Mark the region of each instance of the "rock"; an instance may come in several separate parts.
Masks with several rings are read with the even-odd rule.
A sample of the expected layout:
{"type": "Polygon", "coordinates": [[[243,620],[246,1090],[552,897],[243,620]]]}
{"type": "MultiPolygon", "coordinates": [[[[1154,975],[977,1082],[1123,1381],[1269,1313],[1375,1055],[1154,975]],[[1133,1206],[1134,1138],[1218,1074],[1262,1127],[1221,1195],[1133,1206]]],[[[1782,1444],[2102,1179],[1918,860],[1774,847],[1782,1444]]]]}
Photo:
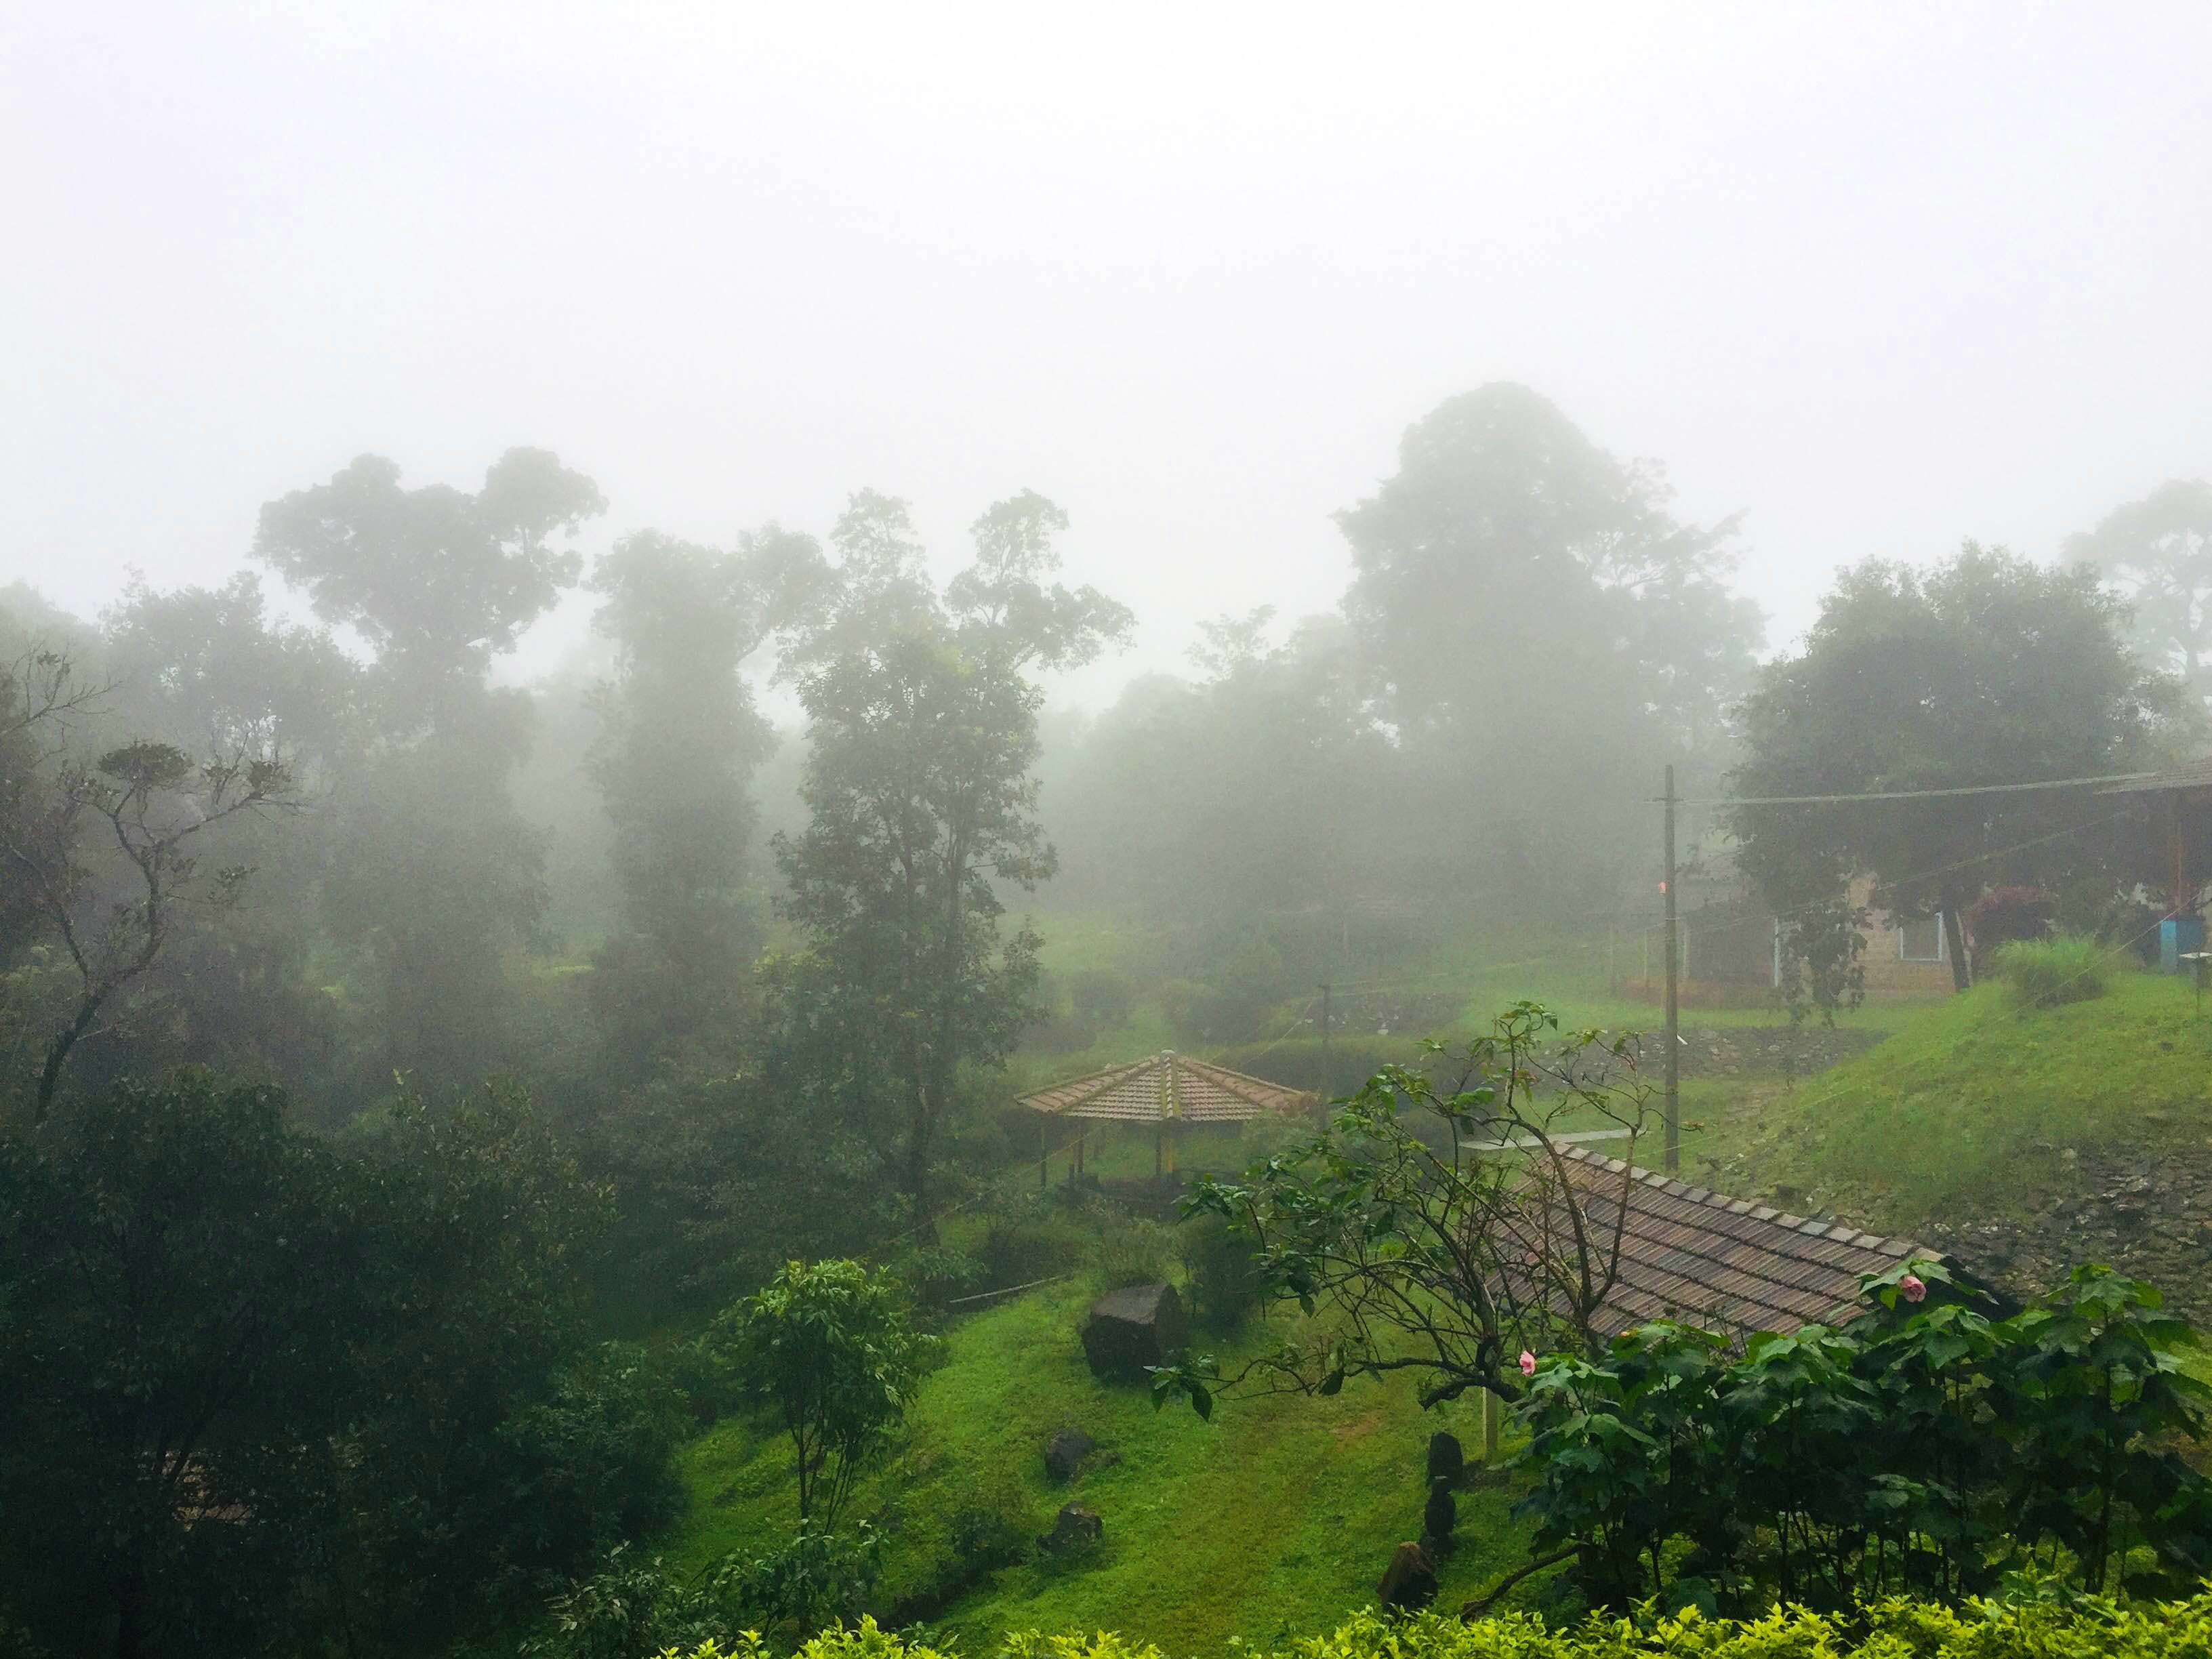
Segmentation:
{"type": "Polygon", "coordinates": [[[1097,1547],[1103,1541],[1103,1519],[1097,1513],[1071,1503],[1059,1510],[1052,1530],[1036,1540],[1039,1549],[1053,1554],[1066,1554],[1097,1547]]]}
{"type": "Polygon", "coordinates": [[[1123,1287],[1096,1301],[1080,1333],[1087,1362],[1093,1374],[1103,1381],[1135,1383],[1146,1381],[1146,1368],[1168,1364],[1183,1351],[1188,1339],[1188,1324],[1180,1298],[1171,1285],[1158,1284],[1123,1287]]]}
{"type": "Polygon", "coordinates": [[[1437,1582],[1432,1560],[1417,1543],[1403,1542],[1397,1547],[1378,1586],[1377,1597],[1385,1611],[1404,1613],[1419,1612],[1433,1601],[1437,1590],[1437,1582]]]}
{"type": "Polygon", "coordinates": [[[1455,1483],[1462,1478],[1465,1465],[1465,1458],[1462,1444],[1454,1435],[1445,1431],[1438,1431],[1431,1435],[1428,1443],[1426,1456],[1426,1477],[1431,1484],[1439,1479],[1455,1483]]]}
{"type": "Polygon", "coordinates": [[[1093,1437],[1079,1430],[1066,1428],[1055,1432],[1043,1451],[1043,1461],[1048,1478],[1055,1484],[1066,1485],[1075,1478],[1085,1461],[1098,1447],[1093,1437]]]}
{"type": "Polygon", "coordinates": [[[1456,1504],[1449,1480],[1440,1476],[1431,1482],[1431,1491],[1424,1512],[1424,1547],[1433,1554],[1449,1548],[1456,1521],[1456,1504]]]}

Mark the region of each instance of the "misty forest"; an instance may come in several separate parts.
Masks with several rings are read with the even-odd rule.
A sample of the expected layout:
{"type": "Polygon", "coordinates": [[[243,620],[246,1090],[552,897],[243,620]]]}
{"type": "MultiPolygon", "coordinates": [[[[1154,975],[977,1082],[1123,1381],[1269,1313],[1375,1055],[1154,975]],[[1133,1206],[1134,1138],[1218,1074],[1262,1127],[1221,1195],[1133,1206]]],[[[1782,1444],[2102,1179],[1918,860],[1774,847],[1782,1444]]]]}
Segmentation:
{"type": "MultiPolygon", "coordinates": [[[[1009,439],[986,487],[794,412],[835,489],[725,457],[665,504],[529,397],[271,447],[224,479],[269,478],[180,564],[101,553],[99,584],[21,530],[0,567],[0,1659],[173,1656],[595,1659],[1148,1659],[1240,1650],[1329,1659],[1679,1655],[2182,1656],[2212,1643],[2212,458],[2201,422],[2021,507],[1972,489],[1796,548],[1751,514],[1768,448],[1671,456],[1666,414],[1609,398],[1603,363],[1453,348],[1356,398],[1361,446],[1310,511],[1316,584],[1264,549],[1209,569],[1163,501],[1009,439]]],[[[1844,457],[1838,495],[1881,496],[1884,465],[1844,457]]],[[[1303,418],[1295,404],[1238,434],[1256,453],[1303,418]]]]}

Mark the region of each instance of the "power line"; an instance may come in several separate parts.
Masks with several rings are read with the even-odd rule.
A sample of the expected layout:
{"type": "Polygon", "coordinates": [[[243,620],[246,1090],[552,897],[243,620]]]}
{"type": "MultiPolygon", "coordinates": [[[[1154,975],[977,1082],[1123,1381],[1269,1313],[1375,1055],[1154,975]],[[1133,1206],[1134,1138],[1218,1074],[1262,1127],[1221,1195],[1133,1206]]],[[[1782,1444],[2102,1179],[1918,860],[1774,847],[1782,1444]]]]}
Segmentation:
{"type": "Polygon", "coordinates": [[[1988,794],[2012,793],[2145,781],[2158,775],[2150,771],[2128,774],[2025,782],[1917,790],[1787,797],[1677,799],[1676,805],[1717,806],[1754,806],[1838,804],[1963,797],[1988,794]]]}

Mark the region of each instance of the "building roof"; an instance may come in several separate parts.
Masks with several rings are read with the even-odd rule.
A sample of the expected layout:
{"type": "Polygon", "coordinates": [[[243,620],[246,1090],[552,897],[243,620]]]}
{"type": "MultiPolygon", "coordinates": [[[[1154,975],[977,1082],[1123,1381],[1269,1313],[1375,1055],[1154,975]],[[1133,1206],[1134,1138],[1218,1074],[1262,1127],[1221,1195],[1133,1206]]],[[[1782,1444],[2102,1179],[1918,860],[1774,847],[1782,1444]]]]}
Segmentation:
{"type": "Polygon", "coordinates": [[[1075,1118],[1147,1122],[1243,1121],[1271,1115],[1293,1115],[1312,1109],[1316,1097],[1169,1051],[1138,1061],[1022,1096],[1019,1103],[1042,1113],[1075,1118]]]}
{"type": "Polygon", "coordinates": [[[1625,1195],[1629,1215],[1622,1232],[1620,1275],[1595,1324],[1599,1334],[1609,1337],[1655,1318],[1675,1318],[1736,1337],[1758,1330],[1790,1332],[1806,1323],[1839,1324],[1864,1311],[1859,1275],[1887,1271],[1906,1258],[1942,1261],[1943,1255],[1906,1240],[1875,1236],[1842,1223],[1811,1219],[1686,1183],[1575,1146],[1559,1148],[1562,1169],[1597,1237],[1610,1244],[1617,1207],[1625,1195]]]}

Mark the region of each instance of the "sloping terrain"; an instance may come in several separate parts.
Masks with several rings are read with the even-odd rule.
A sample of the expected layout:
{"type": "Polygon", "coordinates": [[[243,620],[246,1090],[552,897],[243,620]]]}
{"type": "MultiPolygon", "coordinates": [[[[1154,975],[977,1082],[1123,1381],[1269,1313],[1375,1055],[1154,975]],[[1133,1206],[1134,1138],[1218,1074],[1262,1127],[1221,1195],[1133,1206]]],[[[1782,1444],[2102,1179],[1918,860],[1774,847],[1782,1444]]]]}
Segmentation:
{"type": "MultiPolygon", "coordinates": [[[[1175,1654],[1219,1650],[1231,1636],[1259,1642],[1327,1628],[1348,1609],[1369,1604],[1395,1544],[1420,1534],[1427,1437],[1448,1427],[1475,1454],[1480,1425],[1471,1404],[1422,1413],[1408,1382],[1352,1385],[1332,1400],[1279,1395],[1222,1401],[1208,1422],[1179,1405],[1156,1413],[1144,1389],[1102,1386],[1085,1370],[1076,1334],[1091,1291],[1071,1281],[1033,1292],[966,1320],[950,1334],[945,1364],[924,1382],[897,1457],[855,1495],[849,1519],[868,1518],[888,1535],[884,1601],[961,1637],[974,1650],[1006,1629],[1123,1630],[1175,1654]],[[1041,1557],[984,1571],[967,1584],[954,1530],[979,1514],[1012,1511],[1024,1536],[1044,1533],[1067,1501],[1097,1510],[1105,1524],[1103,1549],[1067,1566],[1041,1557]],[[1065,1488],[1046,1480],[1042,1452],[1061,1427],[1078,1428],[1101,1442],[1102,1452],[1065,1488]]],[[[680,1532],[660,1546],[671,1565],[689,1571],[726,1551],[766,1548],[787,1533],[793,1521],[787,1444],[734,1420],[718,1425],[687,1449],[683,1468],[694,1503],[680,1532]]],[[[1497,1476],[1460,1492],[1459,1548],[1443,1564],[1442,1602],[1452,1606],[1525,1559],[1525,1531],[1507,1516],[1515,1486],[1497,1476]]],[[[1284,1332],[1258,1324],[1237,1346],[1246,1352],[1282,1342],[1284,1332]]]]}
{"type": "Polygon", "coordinates": [[[1699,1090],[1685,1108],[1705,1127],[1691,1139],[1697,1178],[1727,1190],[1764,1196],[1802,1212],[1831,1212],[1867,1226],[1954,1249],[2017,1289],[2037,1289],[2067,1263],[2101,1260],[2159,1284],[2179,1305],[2201,1316],[2212,1310],[2205,1282],[2212,1260],[2212,1004],[2203,1014],[2186,981],[2127,971],[2103,997],[2053,1009],[2019,1008],[1994,984],[1917,1014],[1869,1054],[1794,1086],[1768,1079],[1699,1090]]]}

